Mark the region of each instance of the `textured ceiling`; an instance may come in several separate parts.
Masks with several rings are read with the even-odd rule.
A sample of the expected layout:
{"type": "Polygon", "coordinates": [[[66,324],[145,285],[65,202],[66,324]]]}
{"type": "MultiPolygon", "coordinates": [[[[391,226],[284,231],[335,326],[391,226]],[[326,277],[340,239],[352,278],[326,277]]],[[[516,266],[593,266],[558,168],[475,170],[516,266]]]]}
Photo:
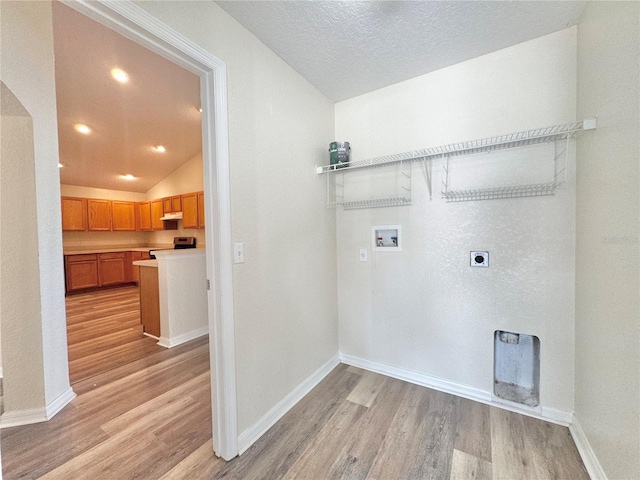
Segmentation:
{"type": "Polygon", "coordinates": [[[60,162],[65,166],[59,170],[62,184],[141,192],[147,191],[185,162],[201,151],[200,89],[198,77],[141,46],[58,2],[53,2],[54,45],[60,162]],[[129,81],[123,84],[116,82],[110,73],[113,67],[121,68],[129,74],[129,81]],[[88,124],[92,131],[89,135],[81,135],[73,128],[76,123],[88,124]],[[167,150],[161,154],[151,150],[155,145],[164,145],[167,150]],[[125,174],[132,174],[137,178],[129,181],[120,178],[125,174]]]}
{"type": "Polygon", "coordinates": [[[586,2],[557,1],[303,1],[217,1],[219,5],[317,88],[334,101],[340,101],[566,28],[578,23],[586,2]]]}

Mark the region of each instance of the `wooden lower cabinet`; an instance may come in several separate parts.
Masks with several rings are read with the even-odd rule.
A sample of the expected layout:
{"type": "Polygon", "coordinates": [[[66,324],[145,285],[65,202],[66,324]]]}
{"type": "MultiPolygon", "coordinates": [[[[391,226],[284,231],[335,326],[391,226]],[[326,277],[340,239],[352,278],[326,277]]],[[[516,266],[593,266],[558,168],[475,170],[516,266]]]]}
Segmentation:
{"type": "MultiPolygon", "coordinates": [[[[131,254],[131,262],[150,259],[150,254],[147,252],[132,251],[131,254]]],[[[131,271],[131,281],[136,283],[140,283],[140,267],[136,265],[131,265],[132,270],[131,271]]]]}
{"type": "Polygon", "coordinates": [[[98,267],[100,286],[105,286],[125,283],[127,280],[126,272],[127,266],[125,261],[126,259],[126,252],[120,252],[118,253],[110,253],[98,254],[98,267]]]}
{"type": "Polygon", "coordinates": [[[66,285],[67,292],[81,289],[92,288],[100,286],[98,271],[98,256],[95,254],[87,255],[70,255],[65,257],[66,285]]]}
{"type": "Polygon", "coordinates": [[[140,268],[140,316],[144,332],[155,337],[160,337],[160,316],[159,295],[158,272],[158,268],[154,267],[147,267],[141,266],[140,268]]]}
{"type": "Polygon", "coordinates": [[[135,282],[139,283],[139,267],[132,265],[132,261],[149,259],[149,253],[145,251],[127,251],[122,252],[70,255],[65,255],[66,292],[71,292],[100,287],[117,285],[135,282]]]}

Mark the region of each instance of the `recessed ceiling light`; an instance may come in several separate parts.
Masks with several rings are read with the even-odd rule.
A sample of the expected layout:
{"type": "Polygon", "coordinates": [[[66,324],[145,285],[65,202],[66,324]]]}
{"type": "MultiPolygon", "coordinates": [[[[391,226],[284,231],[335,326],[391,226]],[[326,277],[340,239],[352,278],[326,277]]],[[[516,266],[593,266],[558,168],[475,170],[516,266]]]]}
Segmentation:
{"type": "Polygon", "coordinates": [[[133,180],[136,178],[131,174],[124,174],[126,175],[121,175],[121,179],[122,178],[129,181],[133,180]]]}
{"type": "Polygon", "coordinates": [[[81,124],[76,124],[75,127],[76,130],[80,133],[84,134],[88,134],[92,131],[90,129],[87,125],[81,124]]]}
{"type": "Polygon", "coordinates": [[[153,147],[153,150],[157,152],[162,153],[166,152],[166,148],[164,146],[160,145],[153,147]]]}
{"type": "Polygon", "coordinates": [[[114,79],[121,83],[125,83],[128,81],[129,77],[127,73],[123,70],[118,68],[115,68],[111,70],[111,74],[114,79]]]}
{"type": "Polygon", "coordinates": [[[63,164],[59,163],[58,164],[58,168],[62,168],[65,166],[63,164]]]}

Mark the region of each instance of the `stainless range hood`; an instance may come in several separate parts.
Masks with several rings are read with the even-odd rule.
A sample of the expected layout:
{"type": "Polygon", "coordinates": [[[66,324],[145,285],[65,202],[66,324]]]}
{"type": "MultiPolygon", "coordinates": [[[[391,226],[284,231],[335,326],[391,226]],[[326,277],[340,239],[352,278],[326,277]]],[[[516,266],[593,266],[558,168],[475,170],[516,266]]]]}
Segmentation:
{"type": "Polygon", "coordinates": [[[183,217],[182,212],[177,212],[173,213],[166,213],[162,218],[161,216],[160,220],[182,220],[183,217]]]}

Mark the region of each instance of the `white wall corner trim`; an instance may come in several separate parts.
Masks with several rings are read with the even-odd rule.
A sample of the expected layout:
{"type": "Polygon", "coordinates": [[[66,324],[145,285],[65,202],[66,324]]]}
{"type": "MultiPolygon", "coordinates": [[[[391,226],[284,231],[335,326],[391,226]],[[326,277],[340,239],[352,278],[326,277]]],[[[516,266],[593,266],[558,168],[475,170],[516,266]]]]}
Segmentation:
{"type": "Polygon", "coordinates": [[[46,408],[42,407],[40,408],[30,409],[13,411],[9,412],[4,412],[0,418],[0,428],[6,428],[26,425],[48,421],[46,408]]]}
{"type": "Polygon", "coordinates": [[[238,441],[239,451],[240,455],[253,445],[259,438],[281,418],[306,395],[317,385],[341,362],[338,353],[328,361],[312,374],[272,408],[260,419],[252,426],[239,435],[238,441]]]}
{"type": "Polygon", "coordinates": [[[0,418],[0,429],[5,428],[28,425],[48,421],[58,413],[77,396],[70,386],[67,390],[57,397],[45,407],[23,410],[4,412],[0,418]]]}
{"type": "Polygon", "coordinates": [[[171,348],[182,344],[200,337],[209,334],[209,327],[205,326],[177,336],[171,338],[163,336],[160,337],[158,343],[161,346],[167,348],[171,348]]]}
{"type": "Polygon", "coordinates": [[[571,413],[566,412],[542,406],[541,414],[509,405],[492,401],[490,392],[485,391],[472,387],[451,382],[447,380],[375,362],[350,355],[340,353],[340,361],[346,364],[415,384],[472,400],[506,410],[541,419],[567,427],[571,422],[571,413]]]}
{"type": "Polygon", "coordinates": [[[580,455],[589,475],[592,480],[607,480],[607,477],[594,452],[577,418],[574,413],[569,429],[580,455]]]}
{"type": "Polygon", "coordinates": [[[58,413],[76,397],[76,395],[71,386],[68,389],[56,398],[46,406],[46,412],[47,420],[51,419],[54,416],[58,413]]]}

